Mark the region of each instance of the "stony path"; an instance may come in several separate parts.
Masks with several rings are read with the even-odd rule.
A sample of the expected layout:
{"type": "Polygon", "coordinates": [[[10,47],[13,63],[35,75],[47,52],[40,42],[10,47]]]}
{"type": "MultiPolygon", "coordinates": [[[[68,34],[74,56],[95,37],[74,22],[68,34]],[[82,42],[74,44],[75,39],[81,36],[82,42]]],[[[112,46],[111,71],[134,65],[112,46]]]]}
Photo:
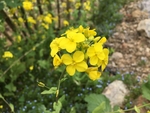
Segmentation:
{"type": "Polygon", "coordinates": [[[142,2],[138,0],[138,2],[133,2],[127,5],[122,9],[120,11],[124,16],[124,17],[123,21],[119,24],[117,26],[115,29],[115,32],[112,37],[109,38],[107,43],[105,44],[109,47],[113,48],[115,51],[110,58],[109,61],[108,67],[112,70],[114,70],[121,73],[133,73],[140,77],[144,77],[150,74],[150,38],[148,38],[143,35],[137,31],[137,27],[140,21],[146,19],[147,19],[150,17],[148,13],[148,12],[144,11],[148,9],[142,4],[148,1],[147,4],[150,4],[150,0],[143,0],[142,2]]]}

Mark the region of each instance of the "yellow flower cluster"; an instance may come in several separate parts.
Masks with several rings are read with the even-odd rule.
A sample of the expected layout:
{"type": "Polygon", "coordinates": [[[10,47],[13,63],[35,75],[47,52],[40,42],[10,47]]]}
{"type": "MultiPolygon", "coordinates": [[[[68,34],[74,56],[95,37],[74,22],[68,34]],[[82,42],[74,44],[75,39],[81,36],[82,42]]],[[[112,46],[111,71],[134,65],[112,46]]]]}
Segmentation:
{"type": "Polygon", "coordinates": [[[101,73],[105,68],[108,63],[108,57],[109,51],[107,48],[103,48],[103,44],[106,42],[106,38],[104,37],[96,37],[96,33],[97,34],[95,30],[91,30],[88,28],[83,28],[83,26],[79,26],[79,27],[75,29],[73,28],[68,30],[60,37],[53,40],[50,45],[51,51],[51,53],[50,53],[53,58],[53,64],[55,68],[56,68],[61,65],[65,65],[66,66],[66,70],[69,75],[72,76],[77,72],[75,71],[82,72],[86,72],[91,80],[95,80],[100,78],[101,74],[101,73]],[[101,67],[100,72],[98,69],[101,67]]]}
{"type": "Polygon", "coordinates": [[[33,5],[32,2],[25,0],[23,3],[23,8],[27,11],[29,11],[33,9],[33,5]]]}
{"type": "Polygon", "coordinates": [[[5,51],[2,57],[5,58],[13,58],[13,54],[9,51],[5,51]]]}

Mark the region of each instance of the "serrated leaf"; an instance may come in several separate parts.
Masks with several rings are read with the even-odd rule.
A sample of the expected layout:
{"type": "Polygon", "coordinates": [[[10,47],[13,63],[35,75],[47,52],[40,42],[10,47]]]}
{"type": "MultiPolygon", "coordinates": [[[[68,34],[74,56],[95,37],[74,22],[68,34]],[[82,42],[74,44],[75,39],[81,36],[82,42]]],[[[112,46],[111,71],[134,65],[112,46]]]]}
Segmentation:
{"type": "Polygon", "coordinates": [[[58,87],[54,87],[50,88],[50,90],[46,90],[44,91],[40,93],[42,94],[56,94],[57,88],[58,87]]]}
{"type": "Polygon", "coordinates": [[[140,113],[140,109],[136,106],[134,106],[134,111],[135,109],[136,113],[140,113]]]}
{"type": "Polygon", "coordinates": [[[62,104],[59,100],[58,102],[54,102],[53,105],[53,109],[54,109],[56,113],[60,113],[60,111],[62,107],[62,104]]]}
{"type": "Polygon", "coordinates": [[[92,113],[103,113],[106,107],[106,103],[104,102],[102,102],[99,106],[94,109],[92,113]]]}
{"type": "Polygon", "coordinates": [[[12,112],[14,112],[14,105],[10,103],[9,106],[12,112]]]}
{"type": "Polygon", "coordinates": [[[91,112],[103,102],[105,102],[106,106],[107,105],[104,111],[109,112],[111,111],[111,108],[109,100],[103,95],[101,94],[91,94],[87,96],[86,95],[85,100],[88,104],[87,108],[88,106],[88,111],[91,112]]]}

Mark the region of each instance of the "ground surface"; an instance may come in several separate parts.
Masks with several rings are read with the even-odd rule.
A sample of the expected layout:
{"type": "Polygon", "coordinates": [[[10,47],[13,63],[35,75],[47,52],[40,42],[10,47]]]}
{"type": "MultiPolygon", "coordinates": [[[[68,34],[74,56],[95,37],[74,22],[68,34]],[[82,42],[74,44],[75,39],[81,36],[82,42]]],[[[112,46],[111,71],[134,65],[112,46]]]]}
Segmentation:
{"type": "Polygon", "coordinates": [[[126,5],[125,7],[120,10],[120,11],[124,16],[123,20],[122,22],[118,24],[112,37],[109,38],[107,43],[105,44],[109,47],[114,49],[114,52],[111,57],[110,57],[108,66],[111,70],[122,73],[133,73],[140,77],[144,77],[150,74],[150,38],[145,37],[141,35],[140,34],[137,30],[138,23],[142,20],[147,19],[148,19],[149,15],[147,12],[143,11],[143,10],[140,6],[141,1],[138,0],[138,2],[136,1],[126,5]]]}

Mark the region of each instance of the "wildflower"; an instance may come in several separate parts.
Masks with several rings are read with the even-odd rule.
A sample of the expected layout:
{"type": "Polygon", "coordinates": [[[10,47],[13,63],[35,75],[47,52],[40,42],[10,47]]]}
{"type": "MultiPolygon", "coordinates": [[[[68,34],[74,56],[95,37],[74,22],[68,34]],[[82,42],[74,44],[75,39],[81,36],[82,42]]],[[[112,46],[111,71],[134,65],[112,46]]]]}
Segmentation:
{"type": "Polygon", "coordinates": [[[57,54],[54,56],[53,63],[54,67],[57,68],[62,62],[62,61],[58,55],[57,54]]]}
{"type": "Polygon", "coordinates": [[[81,5],[80,1],[79,3],[78,1],[75,5],[75,8],[78,9],[81,5]]]}
{"type": "Polygon", "coordinates": [[[83,5],[85,10],[90,11],[91,10],[90,1],[86,1],[86,3],[85,1],[83,5]]]}
{"type": "Polygon", "coordinates": [[[90,79],[94,81],[95,80],[99,79],[101,75],[102,74],[98,71],[98,67],[89,67],[86,71],[88,74],[90,79]]]}
{"type": "Polygon", "coordinates": [[[19,44],[21,40],[21,36],[19,34],[16,38],[16,40],[19,44]]]}
{"type": "Polygon", "coordinates": [[[106,67],[108,63],[108,58],[109,50],[105,48],[104,47],[103,51],[105,55],[105,58],[103,60],[99,60],[98,62],[98,66],[101,66],[101,71],[103,71],[106,67]]]}
{"type": "Polygon", "coordinates": [[[29,16],[27,19],[28,22],[34,24],[36,24],[36,21],[32,18],[34,17],[29,16]]]}
{"type": "Polygon", "coordinates": [[[66,37],[62,37],[60,38],[56,38],[52,41],[50,45],[51,51],[51,53],[50,53],[53,58],[55,54],[56,56],[56,54],[59,50],[64,49],[63,44],[62,46],[61,41],[66,37]]]}
{"type": "Polygon", "coordinates": [[[27,11],[29,11],[33,9],[33,5],[32,2],[28,1],[24,1],[23,4],[23,8],[27,11]]]}
{"type": "Polygon", "coordinates": [[[76,70],[79,72],[85,72],[86,71],[88,67],[86,62],[84,60],[84,53],[81,51],[76,51],[73,55],[73,57],[72,57],[68,54],[64,54],[61,58],[63,63],[66,65],[67,65],[66,70],[69,75],[72,76],[75,74],[76,70]]]}
{"type": "Polygon", "coordinates": [[[0,109],[4,108],[3,107],[3,105],[0,105],[0,109]]]}
{"type": "Polygon", "coordinates": [[[63,4],[61,4],[63,8],[66,8],[67,6],[68,5],[64,2],[61,3],[63,4]]]}
{"type": "Polygon", "coordinates": [[[150,113],[149,109],[147,112],[148,113],[150,113]]]}
{"type": "Polygon", "coordinates": [[[41,82],[38,82],[38,86],[43,87],[45,87],[45,84],[41,82]]]}
{"type": "Polygon", "coordinates": [[[9,51],[5,51],[3,56],[1,57],[6,58],[12,58],[13,56],[13,54],[9,51]]]}
{"type": "Polygon", "coordinates": [[[44,23],[40,24],[46,29],[49,29],[49,25],[44,23]]]}
{"type": "Polygon", "coordinates": [[[51,14],[47,14],[43,19],[43,21],[49,24],[53,23],[52,22],[52,15],[51,14]]]}
{"type": "Polygon", "coordinates": [[[23,18],[19,17],[18,20],[21,24],[22,23],[24,22],[23,18]]]}
{"type": "Polygon", "coordinates": [[[93,46],[89,47],[87,51],[87,55],[89,56],[90,60],[90,64],[93,65],[97,65],[99,60],[104,60],[105,56],[104,52],[103,51],[103,47],[101,43],[97,43],[93,44],[93,46]]]}
{"type": "Polygon", "coordinates": [[[31,72],[34,68],[34,67],[32,64],[29,68],[31,72]]]}
{"type": "Polygon", "coordinates": [[[69,24],[70,23],[66,20],[63,21],[64,26],[68,26],[69,24]]]}
{"type": "Polygon", "coordinates": [[[68,33],[67,31],[67,36],[66,40],[62,40],[62,41],[64,44],[67,51],[67,52],[71,53],[76,49],[77,43],[82,42],[85,40],[85,36],[81,33],[77,33],[70,31],[68,33]]]}

